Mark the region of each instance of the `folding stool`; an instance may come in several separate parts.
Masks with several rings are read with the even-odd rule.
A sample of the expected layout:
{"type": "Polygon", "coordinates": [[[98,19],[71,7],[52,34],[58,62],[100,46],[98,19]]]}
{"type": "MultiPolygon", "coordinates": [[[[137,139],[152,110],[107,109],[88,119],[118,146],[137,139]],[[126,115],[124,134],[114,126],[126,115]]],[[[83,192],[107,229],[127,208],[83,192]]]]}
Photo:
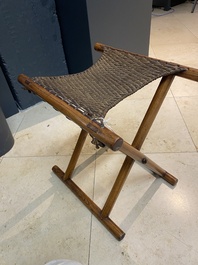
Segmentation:
{"type": "Polygon", "coordinates": [[[114,236],[117,240],[122,240],[125,234],[109,217],[117,198],[132,167],[135,161],[155,176],[161,177],[173,186],[177,183],[177,179],[139,151],[143,143],[169,89],[175,76],[178,76],[192,80],[198,81],[198,69],[188,67],[160,60],[118,49],[105,45],[97,43],[95,49],[102,52],[100,59],[92,66],[86,70],[77,74],[61,76],[39,77],[30,78],[21,73],[18,78],[19,82],[28,90],[36,94],[82,128],[75,148],[66,171],[64,173],[57,165],[53,166],[52,170],[63,182],[81,201],[114,236]],[[71,177],[88,134],[92,136],[92,142],[98,147],[102,147],[106,146],[114,151],[120,151],[126,155],[125,160],[114,183],[106,201],[102,209],[78,187],[71,177]],[[123,138],[104,126],[103,120],[108,110],[128,96],[136,92],[150,82],[158,78],[162,78],[134,139],[131,145],[122,139],[123,138]]]}

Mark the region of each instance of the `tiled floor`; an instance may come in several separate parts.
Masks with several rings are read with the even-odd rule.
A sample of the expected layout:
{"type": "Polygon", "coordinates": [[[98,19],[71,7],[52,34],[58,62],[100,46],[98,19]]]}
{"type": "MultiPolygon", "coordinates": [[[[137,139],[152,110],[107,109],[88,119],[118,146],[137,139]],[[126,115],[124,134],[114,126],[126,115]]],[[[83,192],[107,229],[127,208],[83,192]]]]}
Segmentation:
{"type": "MultiPolygon", "coordinates": [[[[176,79],[149,134],[143,147],[143,152],[180,179],[177,185],[174,189],[160,179],[156,179],[138,166],[134,167],[127,181],[111,215],[126,233],[125,238],[120,242],[116,241],[90,213],[58,179],[51,171],[51,166],[57,164],[65,170],[80,129],[45,103],[39,104],[8,119],[9,124],[15,138],[15,146],[0,161],[0,265],[42,265],[51,260],[61,258],[79,261],[84,265],[128,265],[162,265],[166,264],[175,265],[198,265],[198,153],[198,124],[197,120],[198,110],[198,83],[177,78],[176,79]]],[[[150,55],[198,68],[198,6],[193,14],[190,13],[192,6],[191,2],[174,7],[175,12],[164,16],[153,16],[152,20],[150,48],[150,55]]],[[[97,153],[93,146],[88,142],[81,158],[79,166],[74,179],[98,204],[102,206],[123,158],[123,154],[106,151],[101,155],[101,150],[97,153]]],[[[130,97],[111,110],[107,116],[108,124],[130,142],[153,93],[157,82],[153,82],[145,89],[130,97]]],[[[154,10],[154,13],[166,13],[161,10],[154,10]]]]}

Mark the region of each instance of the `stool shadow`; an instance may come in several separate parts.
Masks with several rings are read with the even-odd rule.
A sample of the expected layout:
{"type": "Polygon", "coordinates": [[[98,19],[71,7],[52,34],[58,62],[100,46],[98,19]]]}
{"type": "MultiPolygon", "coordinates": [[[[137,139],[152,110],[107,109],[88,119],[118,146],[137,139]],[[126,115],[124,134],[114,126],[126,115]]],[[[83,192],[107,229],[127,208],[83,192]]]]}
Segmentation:
{"type": "MultiPolygon", "coordinates": [[[[54,177],[52,176],[49,181],[51,182],[52,186],[46,191],[38,197],[32,202],[30,203],[25,207],[21,210],[15,215],[0,226],[0,236],[2,236],[8,231],[11,229],[22,220],[36,209],[44,202],[53,195],[55,195],[58,190],[58,185],[60,184],[54,183],[54,177]]],[[[96,152],[97,153],[92,155],[77,167],[73,175],[74,176],[76,175],[85,168],[91,163],[99,156],[103,154],[106,150],[107,149],[103,148],[96,152]]]]}
{"type": "Polygon", "coordinates": [[[120,225],[125,231],[128,231],[133,224],[147,205],[158,190],[163,182],[161,179],[155,179],[154,181],[144,194],[136,204],[131,211],[127,216],[122,222],[120,225]]]}
{"type": "Polygon", "coordinates": [[[57,190],[57,188],[53,186],[52,187],[48,189],[45,193],[42,194],[38,197],[32,202],[30,203],[15,215],[2,225],[0,227],[0,237],[12,228],[27,216],[31,213],[45,201],[50,197],[55,194],[55,193],[57,190]]]}

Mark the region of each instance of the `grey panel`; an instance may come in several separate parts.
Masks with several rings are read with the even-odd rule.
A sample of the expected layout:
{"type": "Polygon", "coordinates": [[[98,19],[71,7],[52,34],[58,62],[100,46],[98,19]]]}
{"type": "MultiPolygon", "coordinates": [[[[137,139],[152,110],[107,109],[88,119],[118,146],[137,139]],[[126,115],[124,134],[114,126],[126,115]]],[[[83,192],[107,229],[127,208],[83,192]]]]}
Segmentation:
{"type": "MultiPolygon", "coordinates": [[[[152,6],[152,0],[116,0],[118,1],[112,0],[87,0],[87,4],[89,23],[90,32],[92,47],[95,42],[101,42],[118,48],[122,48],[134,52],[144,54],[148,54],[150,31],[150,26],[152,6]]],[[[93,51],[94,57],[94,61],[99,56],[93,51]]]]}

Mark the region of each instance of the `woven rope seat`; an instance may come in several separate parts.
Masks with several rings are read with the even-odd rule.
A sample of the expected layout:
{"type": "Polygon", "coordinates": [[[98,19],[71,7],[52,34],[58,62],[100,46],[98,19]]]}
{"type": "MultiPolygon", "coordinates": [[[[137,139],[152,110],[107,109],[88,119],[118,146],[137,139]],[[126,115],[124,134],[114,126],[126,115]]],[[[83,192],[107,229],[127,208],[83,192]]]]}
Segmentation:
{"type": "Polygon", "coordinates": [[[87,116],[92,119],[96,119],[104,118],[107,112],[114,106],[122,100],[154,80],[160,77],[165,76],[183,71],[185,69],[175,64],[162,61],[139,55],[129,52],[113,48],[108,46],[104,46],[104,50],[100,59],[91,67],[85,71],[77,74],[70,75],[43,77],[36,77],[32,78],[36,83],[44,87],[51,93],[62,99],[64,101],[87,116]]]}

